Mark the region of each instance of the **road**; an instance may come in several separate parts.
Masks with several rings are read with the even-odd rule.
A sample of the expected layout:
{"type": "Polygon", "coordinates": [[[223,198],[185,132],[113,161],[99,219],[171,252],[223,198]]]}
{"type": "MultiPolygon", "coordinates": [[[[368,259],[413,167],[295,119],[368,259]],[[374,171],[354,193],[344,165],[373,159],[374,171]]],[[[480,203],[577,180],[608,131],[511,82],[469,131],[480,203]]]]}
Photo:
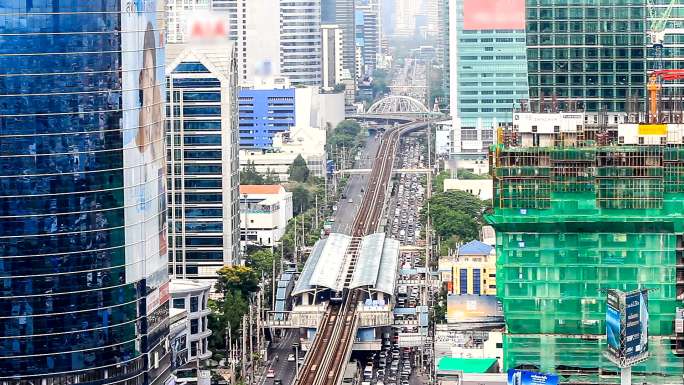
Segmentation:
{"type": "MultiPolygon", "coordinates": [[[[367,185],[368,175],[362,174],[355,174],[350,176],[343,193],[348,198],[339,200],[338,207],[335,217],[335,221],[332,228],[333,232],[343,233],[349,235],[351,234],[351,228],[362,197],[361,189],[366,190],[367,185]],[[352,203],[347,202],[351,199],[352,203]]],[[[374,135],[369,136],[363,149],[359,154],[360,158],[354,165],[355,168],[371,168],[372,161],[375,157],[381,140],[374,135]]]]}
{"type": "Polygon", "coordinates": [[[273,385],[275,379],[280,379],[283,385],[287,385],[291,384],[295,376],[296,366],[295,368],[296,362],[287,360],[288,355],[293,353],[292,345],[297,341],[296,334],[294,331],[286,331],[284,336],[282,336],[279,340],[272,344],[269,350],[269,358],[271,362],[270,368],[274,369],[275,377],[272,379],[263,377],[260,381],[256,382],[261,385],[273,385]],[[275,359],[276,355],[279,357],[277,361],[275,359]]]}

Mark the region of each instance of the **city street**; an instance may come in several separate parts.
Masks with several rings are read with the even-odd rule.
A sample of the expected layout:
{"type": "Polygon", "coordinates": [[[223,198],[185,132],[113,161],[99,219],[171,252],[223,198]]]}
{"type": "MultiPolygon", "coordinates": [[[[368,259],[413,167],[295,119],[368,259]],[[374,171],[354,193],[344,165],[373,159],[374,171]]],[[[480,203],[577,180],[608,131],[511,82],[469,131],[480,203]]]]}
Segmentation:
{"type": "Polygon", "coordinates": [[[296,335],[294,331],[284,331],[284,334],[281,338],[271,345],[271,349],[269,351],[270,368],[274,370],[274,378],[266,378],[266,372],[257,383],[260,385],[274,385],[274,380],[279,379],[283,385],[290,385],[294,379],[296,371],[296,361],[288,361],[288,355],[294,353],[292,346],[297,340],[296,335]],[[278,358],[276,361],[276,355],[278,358]]]}

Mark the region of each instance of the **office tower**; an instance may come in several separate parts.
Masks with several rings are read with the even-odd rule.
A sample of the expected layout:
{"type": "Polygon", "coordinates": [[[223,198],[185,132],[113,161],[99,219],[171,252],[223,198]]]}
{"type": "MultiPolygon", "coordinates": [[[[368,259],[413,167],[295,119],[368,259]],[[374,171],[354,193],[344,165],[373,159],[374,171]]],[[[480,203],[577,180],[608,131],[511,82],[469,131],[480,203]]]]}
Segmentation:
{"type": "Polygon", "coordinates": [[[570,5],[564,0],[553,0],[531,5],[528,1],[527,12],[527,47],[530,99],[538,101],[544,99],[548,102],[554,98],[560,109],[576,101],[578,106],[589,112],[604,111],[619,112],[627,109],[627,99],[633,97],[643,100],[645,85],[646,63],[646,2],[642,0],[614,1],[603,1],[599,4],[586,2],[570,5]]]}
{"type": "Polygon", "coordinates": [[[320,0],[281,0],[281,62],[281,73],[289,78],[293,85],[321,86],[321,44],[320,23],[321,17],[320,0]]]}
{"type": "Polygon", "coordinates": [[[378,8],[374,3],[364,3],[356,6],[356,25],[355,30],[357,42],[363,46],[362,51],[365,70],[365,75],[370,75],[377,66],[377,57],[379,53],[380,43],[380,26],[378,8]]]}
{"type": "Polygon", "coordinates": [[[167,4],[167,34],[169,43],[182,43],[187,41],[191,32],[187,30],[194,25],[200,28],[215,26],[217,20],[223,20],[227,40],[234,41],[238,45],[237,60],[239,79],[240,84],[251,85],[256,78],[280,73],[281,41],[280,37],[281,19],[280,0],[190,0],[169,0],[167,4]]]}
{"type": "Polygon", "coordinates": [[[425,27],[425,36],[430,39],[438,37],[439,27],[439,2],[443,0],[423,0],[423,11],[425,15],[426,24],[425,27]]]}
{"type": "Polygon", "coordinates": [[[449,0],[438,0],[438,25],[437,48],[437,62],[441,65],[442,73],[442,87],[448,96],[449,94],[450,75],[449,58],[449,46],[450,42],[449,35],[449,0]]]}
{"type": "Polygon", "coordinates": [[[355,61],[355,0],[322,0],[321,22],[327,24],[334,24],[339,25],[343,32],[343,68],[349,71],[353,79],[356,66],[355,61]]]}
{"type": "Polygon", "coordinates": [[[56,2],[7,0],[0,2],[2,44],[0,50],[0,218],[0,274],[3,278],[0,306],[0,384],[46,383],[78,384],[164,384],[171,379],[168,346],[168,298],[165,154],[163,145],[164,43],[156,23],[163,13],[154,0],[133,3],[114,0],[81,2],[69,1],[56,2]]]}
{"type": "Polygon", "coordinates": [[[395,37],[402,38],[408,38],[414,36],[416,33],[416,19],[421,11],[421,0],[396,0],[394,12],[394,28],[393,33],[395,37]]]}
{"type": "Polygon", "coordinates": [[[246,88],[241,89],[239,95],[239,113],[240,139],[239,143],[241,148],[273,149],[273,136],[279,132],[289,131],[295,124],[295,88],[286,83],[282,86],[246,88]]]}
{"type": "Polygon", "coordinates": [[[506,325],[504,340],[504,368],[532,368],[536,371],[561,374],[566,383],[604,383],[617,381],[619,369],[603,355],[606,345],[606,289],[627,290],[649,288],[648,350],[651,358],[633,367],[634,383],[679,384],[683,372],[684,334],[675,331],[676,308],[681,306],[684,287],[682,283],[684,256],[684,186],[681,181],[684,125],[663,125],[650,132],[645,125],[629,124],[588,126],[583,113],[534,114],[516,112],[517,120],[511,131],[504,131],[503,140],[491,153],[494,179],[493,215],[485,215],[496,231],[498,297],[502,300],[506,325]]]}
{"type": "Polygon", "coordinates": [[[214,279],[216,270],[224,266],[239,263],[238,142],[237,121],[237,66],[234,43],[225,41],[203,44],[170,44],[167,48],[167,76],[169,87],[167,97],[167,152],[171,155],[168,161],[169,193],[169,271],[177,278],[214,279]]]}
{"type": "Polygon", "coordinates": [[[454,148],[455,153],[475,153],[486,154],[488,146],[494,142],[494,133],[498,125],[512,121],[513,104],[528,98],[525,52],[525,0],[495,0],[484,2],[477,0],[466,0],[457,3],[451,13],[452,17],[449,23],[454,32],[450,37],[449,42],[451,77],[450,97],[451,111],[455,133],[454,148]],[[497,14],[501,17],[491,18],[486,15],[497,14]]]}
{"type": "MultiPolygon", "coordinates": [[[[684,69],[684,24],[684,3],[677,0],[649,0],[647,27],[647,42],[648,46],[647,55],[647,70],[661,69],[684,69]],[[652,26],[656,26],[659,31],[662,27],[661,33],[651,33],[652,26]],[[662,44],[662,49],[658,53],[654,48],[654,44],[662,44]]],[[[667,82],[663,84],[663,94],[665,97],[670,96],[681,97],[682,80],[674,82],[667,82]]]]}
{"type": "Polygon", "coordinates": [[[339,26],[327,24],[321,26],[322,40],[322,87],[329,90],[334,88],[336,84],[341,84],[343,69],[342,55],[343,49],[343,32],[339,26]]]}

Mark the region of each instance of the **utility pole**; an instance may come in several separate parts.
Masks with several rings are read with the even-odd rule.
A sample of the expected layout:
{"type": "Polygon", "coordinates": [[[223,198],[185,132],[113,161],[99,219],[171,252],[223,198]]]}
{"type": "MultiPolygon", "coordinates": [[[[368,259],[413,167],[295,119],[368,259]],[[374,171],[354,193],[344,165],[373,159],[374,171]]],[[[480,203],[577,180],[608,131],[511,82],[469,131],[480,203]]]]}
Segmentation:
{"type": "Polygon", "coordinates": [[[295,264],[298,264],[297,242],[297,235],[298,237],[297,231],[297,216],[295,216],[294,219],[294,248],[293,253],[295,264]]]}
{"type": "Polygon", "coordinates": [[[247,316],[245,313],[242,320],[242,355],[241,376],[243,379],[246,378],[247,372],[247,348],[246,350],[247,342],[247,316]]]}
{"type": "MultiPolygon", "coordinates": [[[[273,254],[272,267],[272,275],[271,279],[272,293],[272,308],[274,312],[275,310],[275,306],[276,286],[276,281],[277,283],[276,274],[276,270],[275,257],[273,254]]],[[[282,260],[281,258],[281,262],[282,264],[282,260]]]]}

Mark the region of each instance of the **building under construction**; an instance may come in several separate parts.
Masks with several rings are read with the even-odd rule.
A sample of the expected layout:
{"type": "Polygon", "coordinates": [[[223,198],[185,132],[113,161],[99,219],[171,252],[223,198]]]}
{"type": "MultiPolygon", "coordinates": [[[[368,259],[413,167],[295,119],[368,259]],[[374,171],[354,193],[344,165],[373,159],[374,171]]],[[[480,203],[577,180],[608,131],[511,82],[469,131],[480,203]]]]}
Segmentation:
{"type": "Polygon", "coordinates": [[[497,248],[497,294],[503,304],[506,326],[504,341],[504,369],[518,368],[560,374],[562,382],[581,384],[620,383],[619,369],[602,355],[606,344],[606,289],[630,290],[640,288],[654,289],[649,293],[649,359],[633,367],[634,384],[682,384],[684,371],[684,341],[677,315],[684,299],[684,124],[642,124],[616,123],[611,126],[587,124],[584,113],[514,113],[514,126],[499,133],[499,144],[492,147],[490,157],[494,187],[493,210],[486,218],[496,228],[497,248]]]}

